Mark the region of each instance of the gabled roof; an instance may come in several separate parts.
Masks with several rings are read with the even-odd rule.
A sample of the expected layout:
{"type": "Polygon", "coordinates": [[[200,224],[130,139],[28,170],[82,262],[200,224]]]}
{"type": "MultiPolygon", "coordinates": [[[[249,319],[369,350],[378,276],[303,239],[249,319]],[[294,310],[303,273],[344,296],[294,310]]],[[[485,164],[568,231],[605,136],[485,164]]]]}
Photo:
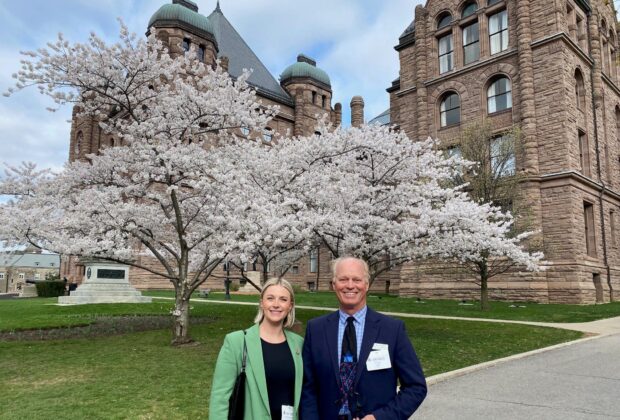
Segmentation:
{"type": "Polygon", "coordinates": [[[248,81],[249,84],[256,88],[259,93],[286,104],[292,105],[293,101],[289,94],[284,90],[223,14],[218,3],[217,8],[207,17],[212,25],[214,35],[218,45],[218,57],[222,57],[226,56],[229,60],[228,68],[230,75],[234,78],[239,77],[242,73],[243,69],[252,69],[253,71],[248,81]]]}
{"type": "Polygon", "coordinates": [[[37,254],[23,253],[25,254],[16,253],[14,254],[0,254],[0,267],[9,267],[32,268],[59,268],[60,264],[60,256],[56,254],[37,254]]]}

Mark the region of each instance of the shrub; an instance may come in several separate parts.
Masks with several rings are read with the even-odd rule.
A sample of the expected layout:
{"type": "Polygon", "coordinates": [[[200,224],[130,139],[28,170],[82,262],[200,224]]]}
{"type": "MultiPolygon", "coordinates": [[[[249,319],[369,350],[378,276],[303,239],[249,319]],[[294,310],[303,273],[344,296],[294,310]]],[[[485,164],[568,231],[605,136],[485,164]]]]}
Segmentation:
{"type": "Polygon", "coordinates": [[[36,284],[37,293],[39,297],[56,297],[64,295],[65,287],[64,282],[60,281],[44,281],[38,282],[36,284]]]}
{"type": "Polygon", "coordinates": [[[48,272],[45,276],[45,281],[60,281],[60,276],[59,272],[48,272]]]}

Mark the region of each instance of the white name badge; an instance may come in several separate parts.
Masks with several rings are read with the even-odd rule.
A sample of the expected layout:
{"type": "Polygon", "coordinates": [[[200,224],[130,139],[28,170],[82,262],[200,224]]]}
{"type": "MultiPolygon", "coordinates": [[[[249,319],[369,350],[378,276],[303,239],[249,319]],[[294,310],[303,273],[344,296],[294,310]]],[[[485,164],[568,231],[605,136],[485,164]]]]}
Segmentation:
{"type": "Polygon", "coordinates": [[[373,346],[366,363],[367,369],[368,371],[372,371],[386,369],[391,368],[391,363],[388,350],[388,344],[375,343],[373,346]]]}
{"type": "Polygon", "coordinates": [[[282,405],[281,407],[282,415],[281,419],[284,420],[293,420],[294,410],[294,406],[282,405]]]}

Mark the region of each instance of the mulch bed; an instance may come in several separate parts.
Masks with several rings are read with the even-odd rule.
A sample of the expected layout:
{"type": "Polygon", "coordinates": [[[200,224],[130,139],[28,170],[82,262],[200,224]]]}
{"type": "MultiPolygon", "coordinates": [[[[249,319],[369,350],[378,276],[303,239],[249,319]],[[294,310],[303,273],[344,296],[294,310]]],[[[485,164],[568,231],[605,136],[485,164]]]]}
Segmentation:
{"type": "MultiPolygon", "coordinates": [[[[64,339],[79,338],[88,338],[110,336],[146,331],[157,330],[172,328],[172,316],[132,316],[102,316],[93,318],[88,324],[56,328],[7,331],[0,332],[0,341],[40,341],[64,339]]],[[[192,317],[190,321],[190,325],[202,324],[206,324],[214,321],[218,318],[212,317],[192,317]]]]}

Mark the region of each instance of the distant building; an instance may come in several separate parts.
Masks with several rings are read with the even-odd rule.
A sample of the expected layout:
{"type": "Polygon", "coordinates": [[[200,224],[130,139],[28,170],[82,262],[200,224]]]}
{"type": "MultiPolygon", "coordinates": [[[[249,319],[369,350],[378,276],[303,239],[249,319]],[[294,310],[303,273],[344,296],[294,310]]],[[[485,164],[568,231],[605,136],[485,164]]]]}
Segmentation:
{"type": "MultiPolygon", "coordinates": [[[[484,121],[489,122],[498,134],[514,125],[520,126],[525,150],[523,159],[515,161],[515,169],[527,175],[522,187],[534,217],[534,230],[541,231],[549,269],[543,273],[511,273],[492,279],[490,286],[491,295],[496,298],[550,302],[588,303],[609,301],[613,292],[620,299],[620,248],[618,227],[620,222],[620,91],[618,28],[613,2],[608,0],[567,0],[545,1],[521,0],[428,0],[425,6],[416,6],[414,19],[401,36],[396,47],[400,61],[400,75],[387,90],[390,96],[390,111],[376,120],[380,124],[392,124],[413,139],[440,138],[443,146],[458,151],[459,135],[469,123],[484,121]]],[[[470,297],[476,295],[478,288],[458,266],[411,264],[401,269],[400,294],[427,297],[470,297]]]]}
{"type": "Polygon", "coordinates": [[[0,253],[0,293],[10,293],[19,291],[26,282],[44,281],[48,274],[59,274],[60,266],[60,256],[56,254],[48,254],[36,253],[25,251],[27,252],[4,253],[0,253]]]}

